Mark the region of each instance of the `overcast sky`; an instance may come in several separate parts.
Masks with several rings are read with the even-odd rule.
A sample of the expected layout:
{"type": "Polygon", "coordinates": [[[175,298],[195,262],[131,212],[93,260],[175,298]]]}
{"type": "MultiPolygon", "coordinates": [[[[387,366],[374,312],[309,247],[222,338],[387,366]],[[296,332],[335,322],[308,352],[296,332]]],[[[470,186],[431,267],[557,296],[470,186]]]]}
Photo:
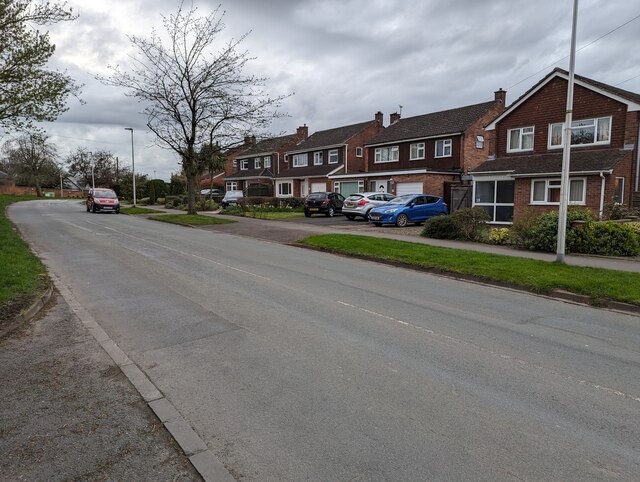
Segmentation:
{"type": "MultiPolygon", "coordinates": [[[[244,45],[255,58],[250,71],[270,78],[266,88],[273,95],[295,93],[282,104],[289,117],[274,123],[271,131],[293,133],[298,125],[307,124],[311,132],[373,119],[375,111],[383,111],[387,126],[389,113],[402,109],[403,118],[491,100],[496,89],[506,89],[508,105],[556,66],[568,69],[573,0],[229,0],[221,5],[225,12],[226,36],[235,37],[252,30],[244,45]]],[[[53,123],[44,126],[63,157],[78,147],[109,150],[127,164],[131,162],[131,136],[123,127],[134,127],[136,171],[168,180],[171,173],[179,170],[177,158],[169,151],[154,147],[154,139],[147,129],[141,106],[116,88],[105,86],[94,79],[96,74],[108,74],[107,64],[127,65],[129,55],[135,54],[126,35],[149,36],[153,28],[162,31],[161,16],[176,12],[180,0],[68,0],[68,4],[80,15],[77,20],[50,28],[51,38],[57,47],[54,65],[85,85],[82,96],[84,106],[71,98],[70,110],[53,123]]],[[[577,43],[578,51],[575,72],[632,91],[640,93],[640,17],[640,3],[627,0],[580,0],[577,43]]],[[[209,13],[219,2],[204,0],[193,0],[202,15],[209,13]]]]}

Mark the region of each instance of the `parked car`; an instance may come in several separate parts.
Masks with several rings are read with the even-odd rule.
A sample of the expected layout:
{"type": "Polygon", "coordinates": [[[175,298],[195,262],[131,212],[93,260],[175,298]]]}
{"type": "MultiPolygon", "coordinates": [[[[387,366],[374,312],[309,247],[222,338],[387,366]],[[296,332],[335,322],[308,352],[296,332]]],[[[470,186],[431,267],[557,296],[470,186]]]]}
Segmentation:
{"type": "Polygon", "coordinates": [[[337,212],[341,214],[345,198],[341,194],[333,192],[315,192],[308,194],[304,201],[304,213],[306,217],[310,217],[311,215],[316,213],[323,214],[329,217],[333,217],[337,212]]]}
{"type": "Polygon", "coordinates": [[[120,209],[120,204],[116,193],[112,189],[98,188],[93,188],[89,190],[86,202],[86,211],[95,213],[101,211],[119,213],[120,209]]]}
{"type": "Polygon", "coordinates": [[[232,190],[225,193],[221,203],[222,208],[225,208],[233,204],[237,204],[244,197],[243,190],[232,190]]]}
{"type": "Polygon", "coordinates": [[[342,212],[348,220],[352,220],[359,216],[368,219],[369,211],[375,207],[382,205],[393,199],[395,196],[387,193],[373,192],[366,192],[362,193],[354,193],[346,198],[342,210],[342,212]]]}
{"type": "Polygon", "coordinates": [[[448,213],[448,208],[442,197],[425,194],[410,194],[397,197],[383,205],[372,209],[369,213],[369,219],[374,225],[379,226],[386,224],[394,224],[400,227],[406,226],[409,222],[419,224],[432,217],[448,213]]]}
{"type": "Polygon", "coordinates": [[[203,189],[200,191],[200,195],[205,196],[224,196],[224,191],[220,189],[203,189]]]}

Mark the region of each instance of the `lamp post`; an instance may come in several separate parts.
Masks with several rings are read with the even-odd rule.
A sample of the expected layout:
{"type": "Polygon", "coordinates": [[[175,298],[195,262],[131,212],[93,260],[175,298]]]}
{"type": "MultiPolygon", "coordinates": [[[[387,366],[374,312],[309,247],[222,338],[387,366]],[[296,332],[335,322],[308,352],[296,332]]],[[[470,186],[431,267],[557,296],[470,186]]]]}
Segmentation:
{"type": "Polygon", "coordinates": [[[92,162],[91,168],[92,186],[93,189],[95,189],[95,184],[94,169],[94,165],[92,162]]]}
{"type": "Polygon", "coordinates": [[[128,127],[124,129],[127,130],[131,132],[131,146],[132,164],[132,168],[133,188],[133,207],[136,207],[136,189],[135,170],[134,151],[133,128],[128,127]]]}

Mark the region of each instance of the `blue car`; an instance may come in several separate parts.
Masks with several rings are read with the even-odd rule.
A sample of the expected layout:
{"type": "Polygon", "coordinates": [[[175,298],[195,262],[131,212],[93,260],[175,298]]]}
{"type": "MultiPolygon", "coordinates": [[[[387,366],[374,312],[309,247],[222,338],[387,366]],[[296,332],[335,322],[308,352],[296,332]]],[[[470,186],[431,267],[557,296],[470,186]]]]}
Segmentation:
{"type": "Polygon", "coordinates": [[[410,223],[414,223],[419,224],[432,217],[449,213],[447,206],[442,197],[425,194],[410,194],[396,197],[384,205],[373,208],[369,213],[369,219],[375,226],[380,226],[384,224],[394,224],[399,227],[403,227],[410,223]]]}

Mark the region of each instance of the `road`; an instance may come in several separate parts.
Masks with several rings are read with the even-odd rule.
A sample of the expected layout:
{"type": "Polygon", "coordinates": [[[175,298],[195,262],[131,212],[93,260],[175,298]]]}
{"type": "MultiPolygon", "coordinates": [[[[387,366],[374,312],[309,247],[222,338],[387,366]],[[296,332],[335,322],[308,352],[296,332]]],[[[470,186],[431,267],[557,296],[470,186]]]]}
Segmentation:
{"type": "Polygon", "coordinates": [[[237,479],[261,480],[638,480],[640,463],[640,318],[392,267],[209,230],[190,229],[129,216],[86,213],[78,202],[37,201],[13,204],[8,213],[53,271],[79,302],[172,403],[237,479]]]}

